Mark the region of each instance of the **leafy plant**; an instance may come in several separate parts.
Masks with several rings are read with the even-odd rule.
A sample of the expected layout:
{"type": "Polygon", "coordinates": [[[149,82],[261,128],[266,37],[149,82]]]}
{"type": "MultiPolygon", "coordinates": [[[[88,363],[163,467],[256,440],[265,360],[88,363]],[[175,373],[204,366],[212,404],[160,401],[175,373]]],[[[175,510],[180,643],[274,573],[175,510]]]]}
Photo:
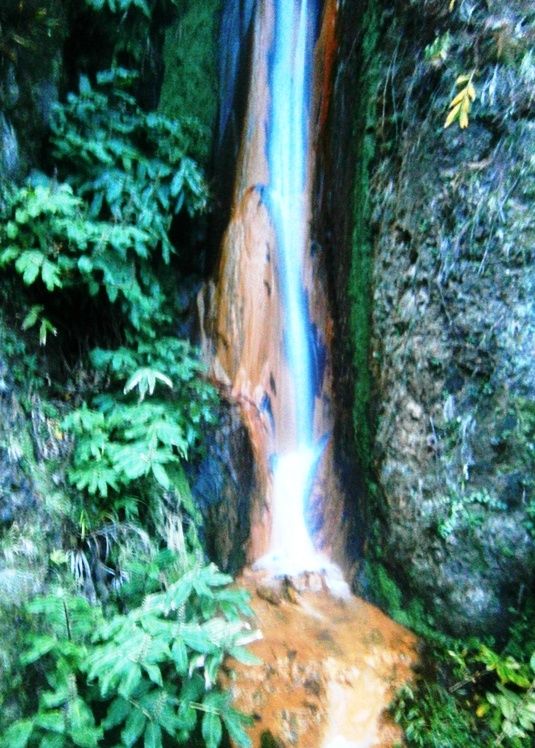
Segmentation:
{"type": "Polygon", "coordinates": [[[23,321],[21,326],[23,330],[27,330],[39,323],[39,341],[40,345],[46,345],[47,338],[48,334],[57,335],[57,330],[47,317],[41,315],[44,309],[44,305],[33,305],[28,312],[23,321]]]}
{"type": "Polygon", "coordinates": [[[165,295],[154,266],[158,258],[167,265],[174,251],[168,234],[173,216],[183,209],[193,215],[207,207],[207,191],[200,170],[187,154],[196,127],[190,120],[172,121],[160,115],[142,112],[127,89],[135,77],[129,71],[118,69],[98,75],[101,91],[93,89],[87,78],[82,79],[79,94],[70,94],[67,104],[56,107],[52,125],[53,151],[59,168],[65,175],[66,182],[60,183],[42,176],[22,187],[11,196],[4,211],[5,222],[0,225],[0,267],[13,267],[26,285],[41,284],[50,292],[66,289],[84,289],[90,298],[104,291],[111,303],[118,305],[133,328],[154,337],[156,327],[169,321],[164,311],[165,295]]]}
{"type": "MultiPolygon", "coordinates": [[[[113,13],[125,13],[131,10],[140,10],[147,18],[151,17],[156,4],[155,0],[85,0],[86,5],[97,11],[101,11],[106,8],[113,13]]],[[[171,4],[176,5],[178,4],[177,0],[169,0],[171,4]]]]}
{"type": "Polygon", "coordinates": [[[398,692],[390,710],[395,720],[403,728],[407,746],[418,748],[464,748],[468,745],[478,748],[488,748],[489,743],[486,736],[478,734],[476,721],[473,715],[463,709],[455,697],[437,683],[422,684],[417,688],[407,685],[398,692]]]}
{"type": "Polygon", "coordinates": [[[163,745],[164,735],[183,744],[200,731],[206,748],[217,748],[225,731],[242,748],[251,745],[244,728],[250,721],[231,707],[229,696],[217,688],[217,675],[226,655],[251,663],[255,661],[243,646],[256,636],[240,617],[250,615],[247,592],[228,588],[231,579],[211,565],[177,573],[179,566],[176,560],[172,565],[167,564],[166,572],[174,571],[174,579],[167,578],[167,585],[147,595],[140,606],[105,621],[100,607],[91,608],[85,599],[59,594],[37,599],[29,605],[31,613],[40,617],[42,631],[28,635],[28,647],[21,659],[25,667],[39,664],[48,685],[39,690],[37,712],[12,724],[1,741],[2,748],[24,748],[28,746],[93,748],[103,742],[128,748],[142,744],[156,748],[163,745]]]}
{"type": "Polygon", "coordinates": [[[425,61],[434,67],[440,67],[447,59],[451,43],[451,35],[449,31],[446,31],[443,35],[437,36],[431,44],[427,45],[424,51],[425,61]]]}
{"type": "Polygon", "coordinates": [[[440,519],[437,526],[437,531],[440,537],[447,539],[457,531],[462,530],[470,530],[479,526],[484,521],[484,515],[481,511],[477,511],[477,507],[485,507],[490,510],[497,511],[503,511],[507,508],[505,504],[491,495],[485,490],[473,490],[467,493],[461,492],[443,498],[443,503],[446,509],[446,516],[440,519]]]}
{"type": "MultiPolygon", "coordinates": [[[[475,638],[469,641],[451,640],[449,644],[437,639],[432,642],[433,657],[439,668],[440,677],[434,682],[419,681],[416,688],[407,686],[398,693],[391,709],[395,719],[404,729],[408,745],[429,748],[461,748],[469,743],[474,746],[503,745],[512,748],[522,748],[535,732],[535,652],[531,657],[529,664],[512,656],[508,651],[508,645],[501,653],[475,638]]],[[[521,650],[525,657],[525,643],[521,650]]]]}
{"type": "Polygon", "coordinates": [[[485,664],[487,671],[496,673],[498,680],[495,691],[487,691],[482,702],[477,710],[477,716],[486,718],[496,736],[496,745],[506,744],[514,748],[522,748],[526,740],[535,733],[535,650],[531,656],[529,666],[522,664],[509,655],[501,656],[482,644],[477,659],[485,664]]]}
{"type": "Polygon", "coordinates": [[[215,390],[200,378],[202,368],[187,342],[163,337],[156,342],[139,340],[135,348],[122,347],[115,350],[96,349],[90,354],[94,367],[109,381],[109,390],[94,397],[91,403],[85,402],[64,419],[62,428],[72,433],[75,439],[72,463],[68,471],[69,480],[78,492],[73,512],[77,519],[77,547],[69,550],[72,566],[79,584],[89,584],[95,557],[107,565],[109,582],[115,583],[121,564],[119,560],[110,558],[110,548],[127,537],[136,539],[135,530],[140,523],[154,536],[180,550],[199,554],[198,528],[202,525],[202,518],[193,500],[183,467],[184,463],[198,447],[202,426],[214,419],[215,390]],[[112,532],[103,533],[105,527],[114,528],[112,532]]]}
{"type": "Polygon", "coordinates": [[[102,394],[95,398],[96,409],[91,409],[85,404],[65,418],[64,427],[75,434],[77,441],[71,478],[79,489],[87,489],[90,494],[107,498],[109,489],[116,491],[141,477],[151,474],[163,489],[169,489],[172,482],[167,470],[186,458],[197,442],[202,424],[214,420],[212,407],[215,403],[215,390],[199,378],[201,367],[187,343],[171,338],[162,338],[156,343],[150,344],[139,341],[136,349],[123,348],[113,351],[98,349],[93,352],[92,360],[97,369],[107,371],[116,379],[127,379],[122,397],[116,393],[102,394]],[[139,401],[132,403],[129,396],[135,388],[139,393],[139,401]],[[157,383],[167,391],[158,396],[155,390],[157,383]]]}

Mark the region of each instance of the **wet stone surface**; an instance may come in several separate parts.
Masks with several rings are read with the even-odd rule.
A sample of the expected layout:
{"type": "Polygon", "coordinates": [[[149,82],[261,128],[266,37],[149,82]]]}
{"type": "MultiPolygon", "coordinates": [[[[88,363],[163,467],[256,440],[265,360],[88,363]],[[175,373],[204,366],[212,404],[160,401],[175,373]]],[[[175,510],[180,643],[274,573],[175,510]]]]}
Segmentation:
{"type": "Polygon", "coordinates": [[[401,737],[399,730],[389,719],[385,711],[396,689],[411,678],[413,666],[416,662],[416,639],[412,634],[389,619],[376,608],[355,597],[334,598],[325,587],[311,591],[305,578],[270,580],[256,572],[246,571],[240,583],[251,591],[257,626],[264,637],[249,647],[262,661],[262,665],[249,667],[232,662],[229,684],[238,707],[253,716],[255,721],[250,733],[254,748],[337,748],[391,748],[401,737]]]}

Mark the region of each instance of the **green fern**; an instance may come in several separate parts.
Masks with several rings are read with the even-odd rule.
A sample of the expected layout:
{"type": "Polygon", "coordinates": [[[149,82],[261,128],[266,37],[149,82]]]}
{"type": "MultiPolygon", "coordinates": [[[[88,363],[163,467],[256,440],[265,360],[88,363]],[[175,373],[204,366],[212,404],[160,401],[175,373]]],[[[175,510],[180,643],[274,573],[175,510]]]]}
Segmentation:
{"type": "Polygon", "coordinates": [[[158,591],[149,594],[141,605],[104,621],[100,607],[93,608],[83,599],[60,594],[36,599],[28,609],[40,622],[40,632],[28,635],[28,647],[20,661],[26,669],[38,663],[46,682],[39,692],[39,707],[36,713],[12,724],[0,742],[1,748],[20,748],[42,746],[94,748],[102,744],[132,746],[163,746],[164,735],[184,743],[199,730],[207,748],[218,748],[225,730],[241,748],[252,745],[244,729],[250,721],[232,707],[229,696],[216,687],[219,669],[226,655],[239,656],[251,663],[251,657],[243,646],[252,636],[250,626],[239,617],[251,615],[246,592],[229,588],[230,578],[211,565],[181,573],[176,559],[168,556],[164,566],[167,574],[175,577],[163,591],[160,565],[158,591]]]}

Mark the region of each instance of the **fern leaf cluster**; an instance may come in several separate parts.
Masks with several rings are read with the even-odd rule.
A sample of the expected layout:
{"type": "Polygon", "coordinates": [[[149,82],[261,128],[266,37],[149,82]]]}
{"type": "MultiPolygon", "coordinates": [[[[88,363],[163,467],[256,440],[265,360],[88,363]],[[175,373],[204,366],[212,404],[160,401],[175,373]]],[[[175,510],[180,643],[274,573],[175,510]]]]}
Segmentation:
{"type": "Polygon", "coordinates": [[[167,559],[167,564],[158,571],[175,575],[166,588],[150,593],[139,606],[105,619],[101,607],[91,607],[84,598],[58,594],[36,599],[29,607],[29,612],[40,619],[46,633],[30,634],[21,661],[25,667],[44,670],[45,682],[39,693],[39,709],[34,715],[14,723],[0,741],[1,748],[23,748],[37,746],[95,748],[100,745],[119,745],[128,748],[139,745],[161,747],[167,738],[183,744],[200,731],[208,748],[218,748],[225,731],[243,748],[251,744],[244,729],[249,721],[231,707],[229,696],[217,688],[218,672],[227,654],[252,662],[242,643],[251,639],[250,625],[241,618],[251,614],[246,593],[229,587],[230,577],[221,573],[212,565],[181,571],[176,559],[167,559]]]}

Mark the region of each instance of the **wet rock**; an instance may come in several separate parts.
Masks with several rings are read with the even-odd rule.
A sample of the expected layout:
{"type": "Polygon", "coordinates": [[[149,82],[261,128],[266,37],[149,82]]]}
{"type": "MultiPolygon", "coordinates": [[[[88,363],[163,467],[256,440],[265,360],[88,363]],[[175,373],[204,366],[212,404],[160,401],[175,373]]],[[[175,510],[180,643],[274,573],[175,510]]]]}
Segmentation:
{"type": "Polygon", "coordinates": [[[282,601],[282,596],[281,589],[276,587],[264,584],[259,584],[256,589],[256,593],[260,599],[264,600],[268,602],[273,605],[280,605],[282,601]]]}
{"type": "Polygon", "coordinates": [[[20,519],[36,506],[36,497],[30,480],[23,469],[22,462],[23,454],[22,443],[25,439],[25,423],[18,405],[7,363],[2,357],[0,352],[0,527],[11,525],[15,520],[20,519]]]}
{"type": "Polygon", "coordinates": [[[260,748],[287,748],[283,742],[280,738],[275,738],[270,731],[266,731],[262,733],[260,740],[260,748]]]}
{"type": "Polygon", "coordinates": [[[30,571],[13,568],[0,569],[0,598],[2,607],[16,606],[20,606],[30,598],[43,590],[43,580],[38,573],[30,571]]]}
{"type": "Polygon", "coordinates": [[[263,638],[252,645],[251,649],[262,661],[261,666],[244,668],[239,663],[229,662],[232,672],[228,684],[239,708],[255,715],[255,724],[249,731],[254,747],[273,746],[312,748],[339,746],[392,746],[400,739],[400,731],[389,719],[385,712],[394,691],[411,677],[411,667],[416,661],[414,637],[406,630],[391,621],[376,608],[355,598],[343,601],[331,597],[328,592],[303,591],[299,606],[282,599],[276,606],[254,592],[266,580],[249,571],[241,581],[253,594],[252,604],[263,638]]]}
{"type": "Polygon", "coordinates": [[[250,533],[250,513],[251,497],[255,483],[255,473],[253,457],[248,435],[235,406],[222,401],[217,426],[211,428],[206,438],[206,453],[198,463],[190,467],[189,475],[192,492],[202,511],[205,522],[205,540],[209,555],[224,570],[234,572],[242,568],[245,562],[246,546],[250,533]]]}

